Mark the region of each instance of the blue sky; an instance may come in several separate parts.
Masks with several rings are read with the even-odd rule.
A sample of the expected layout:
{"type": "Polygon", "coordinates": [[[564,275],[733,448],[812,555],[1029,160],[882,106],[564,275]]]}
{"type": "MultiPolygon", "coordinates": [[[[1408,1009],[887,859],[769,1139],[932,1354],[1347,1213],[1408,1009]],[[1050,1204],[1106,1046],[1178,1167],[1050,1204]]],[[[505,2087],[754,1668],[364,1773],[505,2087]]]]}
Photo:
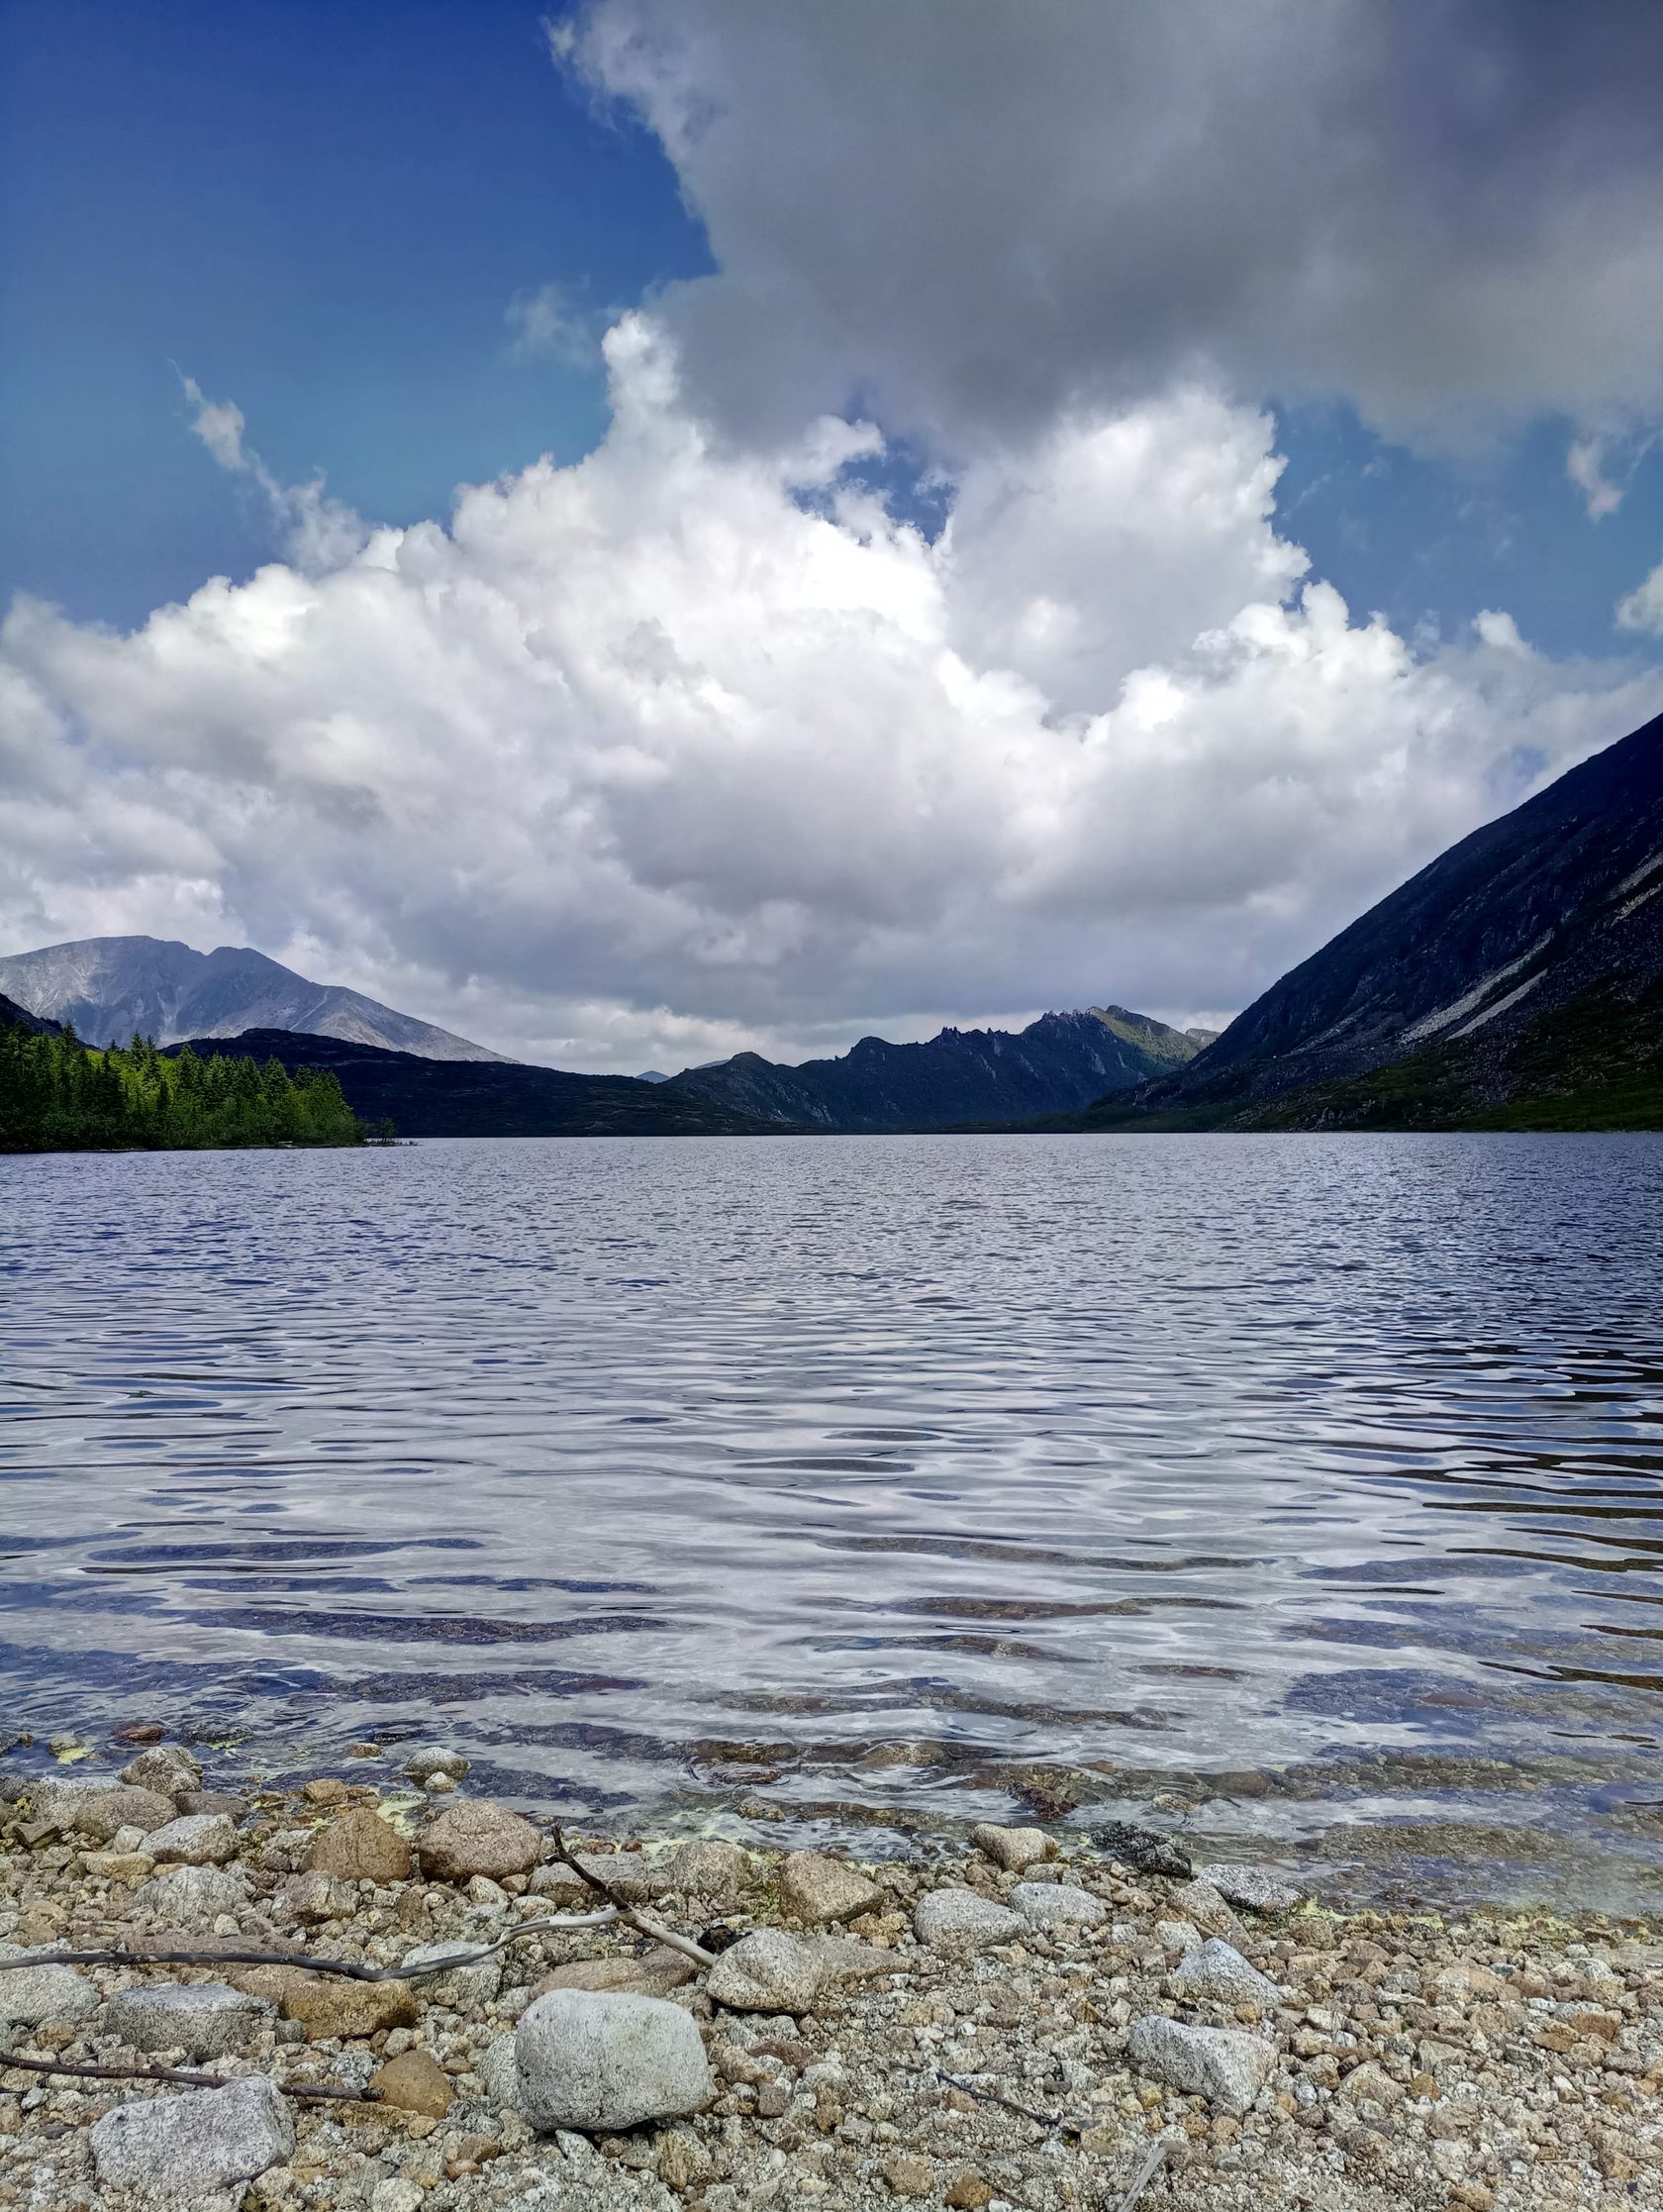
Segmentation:
{"type": "Polygon", "coordinates": [[[190,433],[178,373],[237,396],[274,469],[291,479],[324,469],[335,492],[373,517],[406,521],[445,512],[457,482],[491,477],[547,450],[565,459],[592,447],[605,423],[600,376],[550,358],[517,359],[505,315],[514,296],[557,282],[599,311],[710,264],[656,143],[621,115],[604,119],[550,68],[539,8],[497,0],[323,0],[109,4],[109,0],[11,0],[0,12],[0,202],[4,211],[3,441],[6,583],[61,601],[71,612],[129,624],[218,570],[241,576],[273,551],[265,516],[219,473],[190,433]]]}
{"type": "MultiPolygon", "coordinates": [[[[374,519],[406,523],[446,512],[454,486],[517,468],[542,451],[568,460],[596,444],[607,420],[599,367],[515,351],[510,302],[554,283],[598,315],[713,265],[705,238],[655,138],[549,68],[542,9],[513,0],[268,0],[233,7],[193,0],[12,0],[2,10],[5,103],[0,158],[6,316],[1,336],[4,589],[38,592],[77,615],[130,625],[219,570],[241,578],[273,552],[267,515],[192,439],[178,374],[236,396],[268,462],[287,480],[323,471],[333,492],[374,519]]],[[[1397,628],[1459,628],[1486,606],[1507,605],[1528,639],[1555,654],[1609,651],[1615,603],[1663,552],[1663,449],[1643,455],[1619,511],[1592,521],[1564,466],[1572,427],[1555,417],[1470,454],[1430,461],[1368,433],[1344,405],[1276,405],[1286,470],[1278,494],[1282,522],[1358,610],[1383,609],[1397,628]]],[[[890,496],[907,505],[906,471],[890,472],[890,496]]]]}
{"type": "Polygon", "coordinates": [[[0,851],[0,930],[9,948],[127,929],[260,949],[492,1043],[576,1066],[673,1065],[752,1044],[788,1056],[1106,998],[1216,1023],[1454,837],[1663,705],[1663,13],[1633,0],[1568,13],[1466,0],[1179,0],[1156,12],[1062,0],[952,11],[915,0],[758,11],[744,0],[585,0],[549,16],[517,0],[3,0],[0,22],[0,763],[21,829],[0,851]]]}

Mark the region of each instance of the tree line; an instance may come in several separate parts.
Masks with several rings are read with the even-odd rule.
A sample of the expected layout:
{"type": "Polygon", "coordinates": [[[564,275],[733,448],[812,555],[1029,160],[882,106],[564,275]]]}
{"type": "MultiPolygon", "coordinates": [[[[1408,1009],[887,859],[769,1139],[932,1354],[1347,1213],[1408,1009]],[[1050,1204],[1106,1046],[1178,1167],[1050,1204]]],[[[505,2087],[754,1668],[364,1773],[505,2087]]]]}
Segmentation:
{"type": "Polygon", "coordinates": [[[370,1130],[347,1105],[334,1071],[301,1066],[292,1072],[273,1056],[262,1068],[250,1056],[197,1055],[188,1045],[170,1056],[137,1034],[127,1048],[91,1049],[82,1045],[69,1026],[53,1034],[33,1032],[18,1023],[0,1023],[0,1151],[199,1149],[278,1146],[350,1146],[394,1137],[390,1119],[370,1130]]]}

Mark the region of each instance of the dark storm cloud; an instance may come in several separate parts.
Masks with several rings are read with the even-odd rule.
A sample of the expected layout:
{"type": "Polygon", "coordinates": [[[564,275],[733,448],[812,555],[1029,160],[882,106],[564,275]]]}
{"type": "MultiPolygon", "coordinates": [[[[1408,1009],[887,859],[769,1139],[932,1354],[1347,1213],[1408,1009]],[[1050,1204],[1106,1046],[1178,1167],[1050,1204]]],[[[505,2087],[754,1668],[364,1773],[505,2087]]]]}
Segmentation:
{"type": "Polygon", "coordinates": [[[951,446],[1026,427],[1075,397],[1126,399],[1203,366],[1248,396],[1339,395],[1390,434],[1458,443],[1545,409],[1594,423],[1655,413],[1663,400],[1663,9],[1650,0],[1555,5],[1507,0],[1188,0],[1128,7],[1095,0],[897,6],[890,0],[766,9],[744,0],[601,0],[556,50],[609,93],[634,103],[665,142],[722,268],[674,300],[694,380],[721,417],[747,430],[865,393],[893,420],[936,428],[951,446]]]}

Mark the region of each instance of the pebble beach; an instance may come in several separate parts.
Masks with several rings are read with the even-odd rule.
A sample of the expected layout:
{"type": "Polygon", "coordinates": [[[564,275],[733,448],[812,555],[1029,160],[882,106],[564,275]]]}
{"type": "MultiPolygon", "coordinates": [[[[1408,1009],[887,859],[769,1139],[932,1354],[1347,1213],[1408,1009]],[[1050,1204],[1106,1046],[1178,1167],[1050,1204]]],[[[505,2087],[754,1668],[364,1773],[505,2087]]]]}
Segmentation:
{"type": "Polygon", "coordinates": [[[835,1851],[778,1851],[741,1837],[578,1837],[469,1791],[467,1759],[447,1748],[360,1745],[332,1770],[275,1788],[142,1726],[115,1743],[59,1743],[49,1765],[25,1739],[0,1764],[0,2201],[47,2212],[190,2203],[202,2212],[335,2206],[377,2212],[745,2212],[765,2206],[939,2206],[966,2212],[1255,2211],[1269,2204],[1367,2212],[1663,2204],[1663,1927],[1589,1914],[1335,1910],[1276,1865],[1191,1865],[1178,1840],[1124,1823],[1093,1835],[991,1825],[870,1864],[835,1851]]]}

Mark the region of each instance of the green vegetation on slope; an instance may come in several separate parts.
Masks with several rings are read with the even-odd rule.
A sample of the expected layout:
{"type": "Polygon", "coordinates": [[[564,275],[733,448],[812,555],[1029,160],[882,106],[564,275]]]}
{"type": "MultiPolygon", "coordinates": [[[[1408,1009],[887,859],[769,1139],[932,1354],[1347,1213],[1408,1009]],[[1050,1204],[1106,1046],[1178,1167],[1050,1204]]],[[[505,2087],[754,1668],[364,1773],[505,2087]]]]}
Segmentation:
{"type": "Polygon", "coordinates": [[[1300,1087],[1252,1102],[1228,1096],[1164,1110],[1143,1108],[1114,1094],[1067,1126],[1129,1131],[1457,1130],[1663,1130],[1663,978],[1631,990],[1609,978],[1582,991],[1509,1039],[1446,1043],[1357,1075],[1300,1087]]]}
{"type": "MultiPolygon", "coordinates": [[[[302,1067],[290,1072],[273,1058],[262,1069],[253,1058],[214,1055],[200,1057],[188,1049],[168,1057],[138,1036],[127,1049],[89,1050],[69,1031],[38,1035],[15,1023],[0,1023],[0,1151],[201,1149],[282,1145],[348,1146],[364,1142],[368,1133],[346,1104],[334,1072],[302,1067]]],[[[390,1123],[376,1134],[391,1137],[390,1123]]]]}

